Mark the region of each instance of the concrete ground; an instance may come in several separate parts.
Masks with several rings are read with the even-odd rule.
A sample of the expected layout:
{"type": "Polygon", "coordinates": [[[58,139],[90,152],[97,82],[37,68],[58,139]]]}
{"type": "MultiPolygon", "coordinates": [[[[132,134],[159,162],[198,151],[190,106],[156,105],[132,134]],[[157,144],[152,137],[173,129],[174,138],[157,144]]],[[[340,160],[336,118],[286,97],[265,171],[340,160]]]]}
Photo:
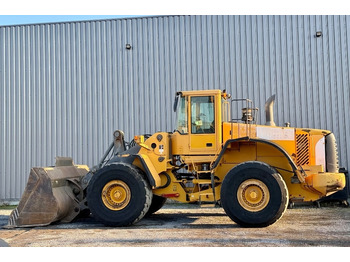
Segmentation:
{"type": "Polygon", "coordinates": [[[243,228],[231,221],[222,208],[200,208],[194,205],[176,204],[166,204],[163,208],[150,217],[143,219],[134,226],[118,228],[110,228],[98,223],[91,217],[79,220],[69,224],[57,224],[44,227],[12,229],[3,229],[7,222],[11,210],[0,210],[0,246],[9,245],[13,247],[139,247],[267,247],[350,247],[350,208],[346,207],[296,208],[287,210],[283,217],[276,223],[266,228],[243,228]]]}

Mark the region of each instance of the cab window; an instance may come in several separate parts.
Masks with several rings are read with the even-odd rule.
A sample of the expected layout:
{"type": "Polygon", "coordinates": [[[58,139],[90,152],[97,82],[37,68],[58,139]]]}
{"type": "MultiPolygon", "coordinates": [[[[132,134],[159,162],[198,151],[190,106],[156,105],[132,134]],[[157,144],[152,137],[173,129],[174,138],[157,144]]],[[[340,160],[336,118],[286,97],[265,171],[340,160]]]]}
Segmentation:
{"type": "Polygon", "coordinates": [[[188,102],[187,97],[181,97],[178,105],[177,112],[177,125],[176,129],[179,133],[184,134],[188,133],[188,112],[187,114],[188,102]]]}
{"type": "Polygon", "coordinates": [[[191,132],[192,134],[215,133],[215,117],[214,96],[199,96],[197,97],[191,97],[191,132]]]}

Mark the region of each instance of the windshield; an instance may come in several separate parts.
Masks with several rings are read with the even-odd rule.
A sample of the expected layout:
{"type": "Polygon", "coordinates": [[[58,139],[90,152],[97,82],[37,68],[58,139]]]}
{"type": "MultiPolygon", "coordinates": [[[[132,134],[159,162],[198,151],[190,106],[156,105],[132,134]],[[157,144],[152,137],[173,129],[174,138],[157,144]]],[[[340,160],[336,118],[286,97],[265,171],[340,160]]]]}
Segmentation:
{"type": "Polygon", "coordinates": [[[215,133],[214,110],[215,112],[214,103],[214,96],[202,96],[198,97],[191,97],[191,134],[210,133],[215,133]]]}
{"type": "Polygon", "coordinates": [[[180,97],[180,100],[176,111],[177,113],[177,120],[176,130],[182,134],[184,134],[188,133],[188,117],[187,112],[188,104],[187,97],[180,97]]]}

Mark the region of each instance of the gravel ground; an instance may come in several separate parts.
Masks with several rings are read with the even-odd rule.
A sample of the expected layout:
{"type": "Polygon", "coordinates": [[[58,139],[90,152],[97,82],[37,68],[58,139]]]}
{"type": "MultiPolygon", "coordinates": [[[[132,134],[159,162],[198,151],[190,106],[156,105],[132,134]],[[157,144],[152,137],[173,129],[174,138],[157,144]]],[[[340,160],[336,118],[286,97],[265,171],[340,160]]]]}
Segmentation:
{"type": "Polygon", "coordinates": [[[342,207],[300,208],[288,209],[282,218],[276,223],[266,228],[242,228],[230,220],[226,215],[222,208],[198,208],[197,206],[181,204],[166,204],[163,208],[150,217],[142,219],[138,224],[129,227],[115,228],[105,227],[95,221],[92,217],[81,219],[69,224],[57,224],[44,227],[13,229],[12,230],[1,228],[6,225],[11,210],[0,210],[0,240],[0,246],[8,245],[15,247],[143,247],[262,247],[350,247],[350,208],[342,207]]]}

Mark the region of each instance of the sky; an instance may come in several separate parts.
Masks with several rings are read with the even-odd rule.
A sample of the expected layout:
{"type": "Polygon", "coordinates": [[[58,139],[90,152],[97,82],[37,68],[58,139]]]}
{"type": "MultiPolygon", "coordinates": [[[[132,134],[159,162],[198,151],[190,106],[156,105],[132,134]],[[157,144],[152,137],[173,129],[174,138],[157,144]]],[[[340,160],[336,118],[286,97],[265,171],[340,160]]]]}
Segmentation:
{"type": "Polygon", "coordinates": [[[64,22],[67,21],[76,21],[90,20],[109,19],[122,18],[131,17],[139,17],[143,15],[0,15],[0,26],[13,25],[18,25],[38,23],[64,22]]]}
{"type": "Polygon", "coordinates": [[[2,1],[0,9],[0,26],[12,25],[74,21],[108,19],[130,17],[137,17],[167,15],[271,15],[293,15],[297,14],[318,15],[328,14],[329,15],[335,15],[350,14],[350,8],[348,8],[348,0],[320,0],[316,1],[298,0],[225,0],[121,0],[100,0],[96,1],[76,0],[62,0],[58,1],[38,0],[13,0],[9,1],[2,1]]]}
{"type": "MultiPolygon", "coordinates": [[[[12,0],[10,1],[2,1],[0,8],[0,26],[45,23],[92,20],[137,17],[143,17],[153,15],[164,15],[162,7],[166,1],[162,0],[99,0],[95,1],[79,0],[62,0],[58,1],[40,0],[12,0]]],[[[186,0],[175,0],[182,2],[186,0]]]]}

